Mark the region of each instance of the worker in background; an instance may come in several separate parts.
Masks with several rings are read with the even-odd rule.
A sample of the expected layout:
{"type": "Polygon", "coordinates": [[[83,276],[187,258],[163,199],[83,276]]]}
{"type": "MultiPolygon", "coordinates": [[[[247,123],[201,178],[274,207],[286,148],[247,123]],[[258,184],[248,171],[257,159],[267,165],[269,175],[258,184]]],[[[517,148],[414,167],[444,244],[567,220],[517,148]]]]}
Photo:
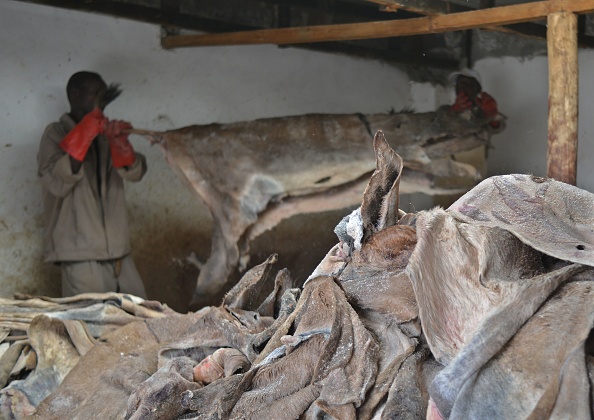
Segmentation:
{"type": "Polygon", "coordinates": [[[62,295],[67,296],[90,292],[116,292],[127,293],[146,298],[144,285],[130,255],[131,250],[128,229],[127,210],[124,193],[124,181],[136,182],[141,180],[147,171],[146,159],[142,154],[136,153],[128,140],[128,130],[133,127],[127,122],[119,120],[110,120],[103,114],[104,108],[120,94],[118,86],[113,84],[108,87],[99,74],[84,71],[73,74],[67,84],[66,91],[71,110],[57,121],[47,126],[41,139],[37,158],[38,172],[43,188],[44,217],[45,221],[44,243],[45,261],[60,264],[62,272],[62,295]]]}
{"type": "Polygon", "coordinates": [[[482,91],[482,87],[479,81],[478,74],[470,70],[466,70],[461,72],[457,72],[452,75],[455,79],[455,88],[456,98],[455,102],[450,108],[451,111],[459,114],[463,114],[468,111],[473,117],[487,120],[491,127],[496,129],[500,127],[501,121],[497,118],[499,113],[497,104],[494,98],[486,92],[482,91]]]}

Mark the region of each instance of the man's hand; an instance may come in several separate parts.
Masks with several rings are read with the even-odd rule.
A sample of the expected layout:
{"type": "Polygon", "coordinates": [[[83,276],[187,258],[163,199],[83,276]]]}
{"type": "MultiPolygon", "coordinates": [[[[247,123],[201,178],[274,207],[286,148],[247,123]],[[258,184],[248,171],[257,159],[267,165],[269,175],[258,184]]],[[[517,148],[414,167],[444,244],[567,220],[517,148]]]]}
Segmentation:
{"type": "Polygon", "coordinates": [[[464,92],[461,92],[457,94],[455,103],[450,107],[450,110],[454,112],[461,112],[465,110],[471,109],[473,105],[472,101],[469,98],[464,92]]]}
{"type": "Polygon", "coordinates": [[[108,137],[111,154],[113,165],[115,168],[119,168],[132,165],[135,160],[135,154],[132,146],[128,139],[128,131],[133,128],[129,122],[117,120],[107,122],[106,135],[108,137]]]}
{"type": "Polygon", "coordinates": [[[108,120],[99,108],[95,108],[91,112],[84,116],[80,122],[69,132],[59,144],[60,147],[73,158],[79,162],[83,161],[93,140],[96,136],[105,132],[106,127],[108,120]]]}
{"type": "Polygon", "coordinates": [[[492,96],[485,92],[481,92],[476,99],[477,105],[482,112],[484,118],[492,118],[498,114],[498,108],[496,102],[492,96]]]}

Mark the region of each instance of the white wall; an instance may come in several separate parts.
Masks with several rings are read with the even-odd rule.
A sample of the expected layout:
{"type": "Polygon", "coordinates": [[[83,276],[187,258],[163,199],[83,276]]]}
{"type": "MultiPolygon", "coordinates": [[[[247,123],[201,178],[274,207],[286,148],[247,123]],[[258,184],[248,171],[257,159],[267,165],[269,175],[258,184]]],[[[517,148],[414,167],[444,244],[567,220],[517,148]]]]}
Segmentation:
{"type": "MultiPolygon", "coordinates": [[[[166,51],[159,47],[160,27],[108,17],[4,0],[0,4],[0,128],[0,296],[10,296],[15,292],[54,295],[59,293],[58,270],[41,262],[41,195],[36,173],[35,158],[39,139],[45,125],[68,110],[64,90],[67,79],[73,72],[83,69],[98,71],[109,82],[121,82],[124,94],[106,110],[109,116],[129,120],[138,128],[162,130],[198,123],[225,122],[316,112],[344,113],[355,112],[371,113],[411,107],[419,111],[430,110],[453,98],[452,91],[430,85],[413,83],[399,70],[381,63],[296,49],[261,46],[195,48],[166,51]]],[[[141,274],[152,279],[149,295],[164,301],[191,291],[192,285],[181,280],[195,273],[184,258],[195,249],[203,260],[208,255],[210,222],[206,210],[168,168],[158,149],[149,147],[141,138],[132,138],[135,148],[147,155],[150,167],[147,176],[141,183],[128,188],[133,246],[141,274]]],[[[547,61],[543,56],[528,60],[515,58],[483,59],[476,63],[484,88],[496,98],[502,112],[508,115],[508,130],[493,138],[494,149],[489,152],[489,174],[519,172],[545,176],[547,137],[547,61]]],[[[594,56],[590,50],[580,53],[580,129],[578,186],[594,192],[594,175],[589,167],[594,155],[593,76],[590,70],[594,56]]]]}
{"type": "MultiPolygon", "coordinates": [[[[489,153],[488,163],[490,175],[513,173],[529,173],[539,176],[546,176],[548,99],[548,65],[546,57],[537,57],[528,61],[516,58],[484,59],[476,63],[475,68],[481,76],[483,89],[492,94],[498,102],[500,110],[508,117],[506,130],[500,135],[493,138],[493,148],[489,153]]],[[[594,74],[591,70],[594,63],[594,52],[590,50],[581,50],[579,56],[579,129],[577,186],[586,190],[594,192],[594,172],[591,168],[594,157],[594,142],[592,138],[594,134],[594,74]]]]}
{"type": "MultiPolygon", "coordinates": [[[[381,63],[290,48],[278,48],[274,46],[195,48],[166,51],[160,48],[158,26],[90,14],[3,0],[0,4],[0,101],[0,248],[0,295],[10,296],[15,292],[55,295],[59,294],[57,269],[41,263],[41,193],[36,174],[36,156],[39,139],[45,126],[68,110],[64,91],[67,79],[74,72],[84,69],[100,72],[107,82],[120,82],[125,93],[105,111],[110,117],[129,120],[137,128],[163,130],[198,123],[225,122],[317,112],[346,113],[354,112],[373,113],[412,106],[408,79],[401,71],[381,63]]],[[[189,270],[183,258],[197,247],[208,250],[209,220],[204,208],[170,170],[157,148],[149,148],[143,139],[131,138],[135,148],[148,156],[149,172],[142,182],[128,188],[135,258],[153,263],[139,268],[144,276],[160,276],[161,284],[147,290],[153,298],[163,299],[187,291],[187,286],[176,284],[171,278],[184,276],[189,270]]]]}

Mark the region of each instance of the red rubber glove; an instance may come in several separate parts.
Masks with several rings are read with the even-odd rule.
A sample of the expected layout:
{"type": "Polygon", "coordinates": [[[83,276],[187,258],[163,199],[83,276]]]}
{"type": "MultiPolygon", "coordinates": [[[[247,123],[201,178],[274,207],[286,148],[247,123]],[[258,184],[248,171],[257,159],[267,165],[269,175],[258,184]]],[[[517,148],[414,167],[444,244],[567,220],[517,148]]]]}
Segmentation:
{"type": "Polygon", "coordinates": [[[473,104],[472,103],[468,97],[464,92],[461,92],[457,94],[455,103],[450,107],[450,110],[456,112],[461,112],[465,110],[471,109],[473,104]]]}
{"type": "Polygon", "coordinates": [[[94,108],[91,112],[84,116],[80,122],[69,132],[59,144],[63,150],[75,159],[81,162],[83,161],[94,138],[98,135],[104,133],[108,119],[107,119],[99,108],[94,108]]]}
{"type": "Polygon", "coordinates": [[[135,153],[131,144],[128,139],[128,132],[126,131],[133,128],[131,124],[125,121],[117,120],[107,122],[106,134],[108,138],[111,154],[113,166],[116,168],[120,168],[126,166],[131,166],[135,160],[135,153]]]}
{"type": "Polygon", "coordinates": [[[497,103],[492,96],[485,92],[481,92],[477,97],[476,101],[478,106],[481,110],[484,118],[491,118],[497,115],[498,113],[497,103]]]}

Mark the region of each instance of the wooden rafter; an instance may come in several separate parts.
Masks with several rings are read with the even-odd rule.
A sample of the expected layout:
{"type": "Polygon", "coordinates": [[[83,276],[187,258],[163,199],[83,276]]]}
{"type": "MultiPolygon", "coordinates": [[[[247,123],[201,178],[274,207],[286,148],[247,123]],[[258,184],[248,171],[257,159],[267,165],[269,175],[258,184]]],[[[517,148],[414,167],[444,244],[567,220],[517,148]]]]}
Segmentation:
{"type": "Polygon", "coordinates": [[[419,35],[497,26],[526,22],[545,18],[555,12],[589,13],[594,11],[594,0],[549,0],[443,15],[436,15],[417,18],[349,24],[325,25],[294,28],[288,28],[212,34],[164,36],[161,44],[165,48],[172,48],[196,46],[265,44],[275,44],[280,45],[393,37],[419,35]]]}

